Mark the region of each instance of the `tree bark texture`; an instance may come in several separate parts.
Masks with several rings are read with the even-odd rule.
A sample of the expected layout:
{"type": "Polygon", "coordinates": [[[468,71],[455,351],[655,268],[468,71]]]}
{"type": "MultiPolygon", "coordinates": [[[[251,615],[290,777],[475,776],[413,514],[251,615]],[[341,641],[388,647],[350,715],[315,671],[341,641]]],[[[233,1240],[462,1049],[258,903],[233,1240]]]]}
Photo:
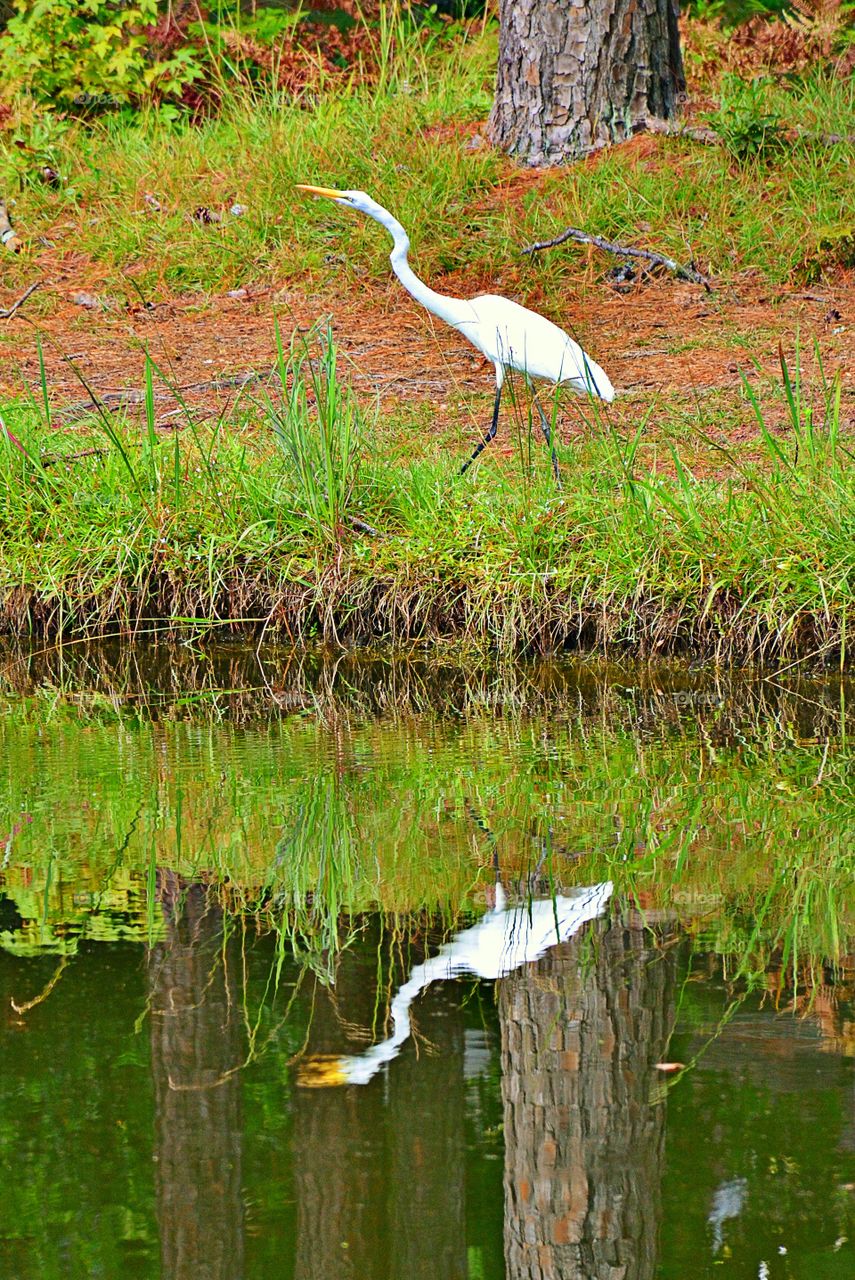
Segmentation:
{"type": "Polygon", "coordinates": [[[466,1244],[466,1213],[464,1035],[461,993],[455,984],[440,984],[424,995],[414,1014],[421,1044],[417,1053],[410,1043],[389,1073],[388,1098],[391,1190],[390,1209],[392,1244],[390,1276],[402,1280],[465,1280],[469,1273],[466,1244]]]}
{"type": "Polygon", "coordinates": [[[496,93],[488,131],[493,142],[532,165],[555,164],[578,157],[607,144],[626,139],[641,122],[673,119],[685,84],[678,30],[679,0],[500,0],[500,42],[496,93]]]}
{"type": "Polygon", "coordinates": [[[505,1137],[505,1248],[508,1280],[651,1280],[655,1272],[665,1118],[655,1067],[665,1049],[673,1017],[675,968],[674,949],[656,950],[642,928],[626,928],[620,923],[601,925],[501,981],[499,994],[505,1137]]]}

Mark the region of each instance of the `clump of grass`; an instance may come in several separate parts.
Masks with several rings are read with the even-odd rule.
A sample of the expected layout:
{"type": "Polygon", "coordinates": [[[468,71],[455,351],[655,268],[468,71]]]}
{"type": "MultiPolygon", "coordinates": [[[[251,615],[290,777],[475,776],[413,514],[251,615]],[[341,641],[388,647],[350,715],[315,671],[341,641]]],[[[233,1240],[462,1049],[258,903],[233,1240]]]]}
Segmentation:
{"type": "Polygon", "coordinates": [[[324,540],[338,541],[357,484],[365,446],[361,425],[361,413],[354,396],[338,377],[331,331],[327,330],[320,343],[317,356],[313,358],[308,340],[292,341],[291,353],[286,361],[278,324],[276,334],[277,349],[278,403],[266,393],[265,402],[270,421],[291,465],[291,476],[301,509],[305,511],[311,532],[324,540]]]}
{"type": "Polygon", "coordinates": [[[855,582],[855,480],[850,449],[841,437],[839,377],[810,389],[785,361],[778,386],[745,380],[766,459],[747,464],[710,436],[704,443],[724,458],[725,478],[696,475],[677,444],[647,446],[642,431],[623,439],[605,417],[591,416],[586,439],[564,462],[565,490],[555,491],[543,447],[529,449],[530,423],[522,421],[517,457],[502,468],[495,454],[461,478],[458,459],[421,454],[412,446],[385,461],[358,444],[357,416],[328,342],[316,362],[301,353],[281,362],[278,395],[268,392],[244,410],[255,426],[242,432],[223,419],[202,430],[188,409],[185,429],[162,436],[154,418],[154,365],[148,364],[143,428],[106,418],[92,426],[98,450],[90,455],[75,433],[75,458],[64,465],[37,403],[7,406],[3,418],[20,447],[0,438],[0,616],[6,629],[95,634],[106,628],[136,631],[149,619],[166,627],[227,625],[337,641],[454,639],[505,653],[581,646],[648,652],[689,650],[744,660],[774,655],[845,661],[847,626],[855,582]],[[767,405],[776,410],[780,398],[790,417],[783,434],[767,423],[767,405]]]}

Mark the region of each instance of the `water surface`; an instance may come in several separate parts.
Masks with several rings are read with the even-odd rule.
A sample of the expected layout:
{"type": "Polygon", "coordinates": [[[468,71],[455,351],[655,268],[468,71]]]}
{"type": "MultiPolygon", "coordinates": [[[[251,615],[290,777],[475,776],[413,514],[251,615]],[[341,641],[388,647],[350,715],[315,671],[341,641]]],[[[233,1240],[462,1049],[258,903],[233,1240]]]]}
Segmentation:
{"type": "Polygon", "coordinates": [[[2,657],[0,683],[0,1275],[12,1277],[183,1277],[446,1278],[850,1277],[855,1269],[855,987],[851,754],[847,687],[836,680],[560,664],[497,670],[220,648],[204,651],[118,649],[2,657]],[[562,940],[491,978],[481,937],[503,906],[534,922],[539,906],[606,883],[614,887],[562,940]],[[394,1036],[405,992],[407,1032],[361,1084],[337,1084],[342,1062],[363,1063],[394,1036]],[[469,967],[448,977],[441,963],[468,948],[469,967]]]}

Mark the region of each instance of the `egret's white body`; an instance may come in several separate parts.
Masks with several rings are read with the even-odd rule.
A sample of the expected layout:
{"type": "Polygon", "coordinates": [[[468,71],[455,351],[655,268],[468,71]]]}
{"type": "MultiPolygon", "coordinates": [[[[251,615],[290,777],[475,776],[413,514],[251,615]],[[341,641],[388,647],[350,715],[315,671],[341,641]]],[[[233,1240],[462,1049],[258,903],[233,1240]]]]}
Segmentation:
{"type": "Polygon", "coordinates": [[[329,1085],[368,1083],[384,1065],[396,1057],[411,1032],[409,1009],[415,998],[432,982],[472,974],[484,979],[495,980],[542,956],[550,948],[569,939],[584,923],[601,915],[612,893],[611,881],[581,889],[569,896],[556,896],[541,900],[530,900],[508,908],[502,886],[497,885],[495,907],[470,928],[459,933],[434,956],[414,968],[407,982],[397,990],[391,1002],[392,1036],[360,1055],[327,1058],[322,1056],[307,1059],[301,1068],[299,1083],[315,1087],[329,1085]]]}
{"type": "Polygon", "coordinates": [[[513,368],[535,378],[568,385],[579,394],[589,393],[609,402],[614,398],[614,389],[606,374],[569,335],[545,317],[501,296],[486,294],[461,304],[472,313],[458,320],[450,319],[449,323],[495,365],[497,388],[502,386],[507,368],[513,368]]]}
{"type": "MultiPolygon", "coordinates": [[[[500,399],[507,369],[516,369],[527,377],[570,386],[574,391],[610,402],[614,397],[614,389],[607,375],[567,333],[543,316],[501,296],[484,294],[467,301],[437,293],[416,276],[408,264],[409,239],[403,227],[391,213],[363,192],[351,190],[342,191],[300,184],[300,189],[328,198],[365,214],[383,225],[393,237],[391,265],[399,280],[415,299],[461,334],[494,365],[497,391],[491,428],[464,467],[464,471],[496,434],[500,399]]],[[[541,406],[537,403],[544,435],[552,448],[551,433],[541,406]]],[[[553,447],[553,467],[557,478],[557,464],[553,447]]]]}

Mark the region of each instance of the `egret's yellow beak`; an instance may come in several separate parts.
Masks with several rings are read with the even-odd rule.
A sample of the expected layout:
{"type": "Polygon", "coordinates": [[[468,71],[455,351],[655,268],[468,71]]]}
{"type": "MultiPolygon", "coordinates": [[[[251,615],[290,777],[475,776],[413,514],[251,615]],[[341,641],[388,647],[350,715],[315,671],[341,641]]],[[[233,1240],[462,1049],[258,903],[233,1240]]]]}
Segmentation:
{"type": "Polygon", "coordinates": [[[297,189],[315,195],[335,199],[340,198],[344,193],[338,190],[306,184],[296,184],[297,189]]]}

